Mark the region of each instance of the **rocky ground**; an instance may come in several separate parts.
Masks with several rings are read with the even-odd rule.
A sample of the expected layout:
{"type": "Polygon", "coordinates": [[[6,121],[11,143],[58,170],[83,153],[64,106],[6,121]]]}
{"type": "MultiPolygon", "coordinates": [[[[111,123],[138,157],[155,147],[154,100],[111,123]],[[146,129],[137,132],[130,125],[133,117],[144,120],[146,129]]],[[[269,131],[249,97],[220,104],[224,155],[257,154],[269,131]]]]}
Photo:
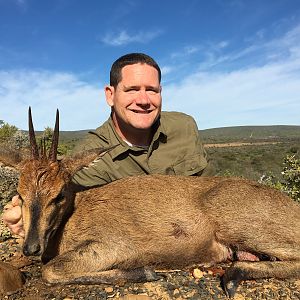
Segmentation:
{"type": "Polygon", "coordinates": [[[0,212],[2,211],[4,206],[7,202],[11,200],[11,199],[16,193],[16,192],[18,181],[19,174],[18,173],[15,169],[8,167],[3,167],[1,161],[0,162],[0,212]]]}
{"type": "MultiPolygon", "coordinates": [[[[1,261],[9,262],[19,268],[24,274],[26,278],[26,282],[23,288],[15,292],[8,295],[3,295],[1,299],[7,299],[12,300],[19,299],[38,300],[45,299],[54,300],[87,299],[91,300],[98,299],[113,299],[136,300],[158,299],[162,300],[175,299],[227,299],[220,285],[220,277],[226,265],[219,266],[215,268],[205,269],[196,266],[182,270],[157,270],[160,278],[157,282],[140,283],[110,286],[106,285],[61,285],[49,286],[42,282],[41,277],[41,264],[30,260],[22,256],[21,251],[21,242],[17,239],[3,234],[0,243],[0,253],[1,261]]],[[[248,281],[241,284],[234,299],[295,299],[300,299],[300,280],[290,280],[282,281],[271,279],[270,280],[248,281]]],[[[1,230],[3,233],[4,228],[2,223],[1,230]]]]}

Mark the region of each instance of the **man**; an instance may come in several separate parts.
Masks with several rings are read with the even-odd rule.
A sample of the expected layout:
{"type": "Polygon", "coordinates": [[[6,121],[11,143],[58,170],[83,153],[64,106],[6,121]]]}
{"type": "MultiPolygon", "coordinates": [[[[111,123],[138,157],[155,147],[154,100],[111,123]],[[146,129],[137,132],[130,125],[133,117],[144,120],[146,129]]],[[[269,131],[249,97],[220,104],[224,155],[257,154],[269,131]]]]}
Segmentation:
{"type": "MultiPolygon", "coordinates": [[[[145,174],[202,175],[207,165],[206,154],[201,143],[196,124],[192,117],[179,112],[161,112],[162,99],[161,94],[161,72],[157,63],[150,56],[140,53],[133,53],[122,56],[113,63],[110,73],[110,85],[105,87],[106,100],[111,109],[111,116],[104,124],[91,133],[83,145],[82,150],[100,147],[116,146],[88,167],[77,172],[73,179],[73,183],[86,187],[100,186],[124,177],[145,174]]],[[[12,203],[7,205],[2,219],[15,234],[24,235],[18,198],[14,197],[12,203]]]]}

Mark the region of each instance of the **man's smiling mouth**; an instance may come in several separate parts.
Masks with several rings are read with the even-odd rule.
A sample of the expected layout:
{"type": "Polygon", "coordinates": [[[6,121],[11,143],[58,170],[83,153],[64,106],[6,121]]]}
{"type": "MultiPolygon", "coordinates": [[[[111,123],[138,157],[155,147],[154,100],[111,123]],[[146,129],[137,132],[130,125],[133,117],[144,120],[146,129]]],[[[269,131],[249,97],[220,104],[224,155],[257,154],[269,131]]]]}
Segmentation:
{"type": "Polygon", "coordinates": [[[129,110],[135,113],[142,114],[148,114],[152,112],[152,110],[136,110],[133,109],[129,110]]]}

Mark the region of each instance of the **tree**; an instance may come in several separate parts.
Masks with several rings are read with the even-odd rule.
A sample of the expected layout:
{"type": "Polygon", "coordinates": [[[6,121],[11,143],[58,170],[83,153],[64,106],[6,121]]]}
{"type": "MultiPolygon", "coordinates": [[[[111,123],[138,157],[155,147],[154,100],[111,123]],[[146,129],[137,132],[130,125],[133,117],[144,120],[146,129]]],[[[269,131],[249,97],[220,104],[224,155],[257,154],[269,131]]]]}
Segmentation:
{"type": "MultiPolygon", "coordinates": [[[[41,137],[40,138],[40,144],[42,140],[45,144],[46,149],[48,152],[51,146],[53,134],[54,132],[52,128],[50,127],[46,127],[41,137]]],[[[58,147],[57,152],[59,155],[66,155],[69,151],[70,150],[68,146],[64,144],[59,143],[58,147]]]]}
{"type": "Polygon", "coordinates": [[[18,130],[18,128],[16,126],[12,125],[10,125],[2,120],[0,120],[0,142],[4,142],[11,138],[18,130]]]}

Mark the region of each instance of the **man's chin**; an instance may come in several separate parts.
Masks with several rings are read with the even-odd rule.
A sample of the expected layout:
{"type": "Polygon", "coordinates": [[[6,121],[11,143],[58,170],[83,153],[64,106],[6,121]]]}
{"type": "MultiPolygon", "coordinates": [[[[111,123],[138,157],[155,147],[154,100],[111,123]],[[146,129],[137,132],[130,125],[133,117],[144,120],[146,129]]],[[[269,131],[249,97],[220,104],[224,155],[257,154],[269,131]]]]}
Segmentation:
{"type": "Polygon", "coordinates": [[[158,116],[154,116],[149,114],[144,114],[146,115],[141,115],[137,116],[133,119],[132,120],[131,124],[134,128],[142,130],[149,130],[155,122],[157,120],[158,116]]]}

